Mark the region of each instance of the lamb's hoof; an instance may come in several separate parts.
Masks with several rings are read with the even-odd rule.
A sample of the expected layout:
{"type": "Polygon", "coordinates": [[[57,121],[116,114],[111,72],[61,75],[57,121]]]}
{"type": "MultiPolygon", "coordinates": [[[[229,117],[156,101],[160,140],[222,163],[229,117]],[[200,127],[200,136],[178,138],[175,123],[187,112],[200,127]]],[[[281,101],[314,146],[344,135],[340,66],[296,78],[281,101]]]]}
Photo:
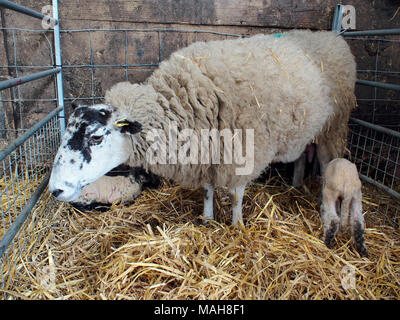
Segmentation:
{"type": "Polygon", "coordinates": [[[361,257],[366,257],[369,255],[365,246],[364,233],[364,229],[362,225],[358,220],[355,224],[354,229],[354,240],[357,252],[359,253],[361,257]]]}
{"type": "Polygon", "coordinates": [[[324,238],[324,242],[327,247],[330,248],[332,247],[332,241],[334,237],[337,232],[338,228],[338,223],[334,221],[331,221],[331,223],[328,229],[326,230],[324,238]]]}
{"type": "Polygon", "coordinates": [[[360,256],[363,257],[368,257],[368,252],[364,244],[356,243],[356,249],[360,256]]]}

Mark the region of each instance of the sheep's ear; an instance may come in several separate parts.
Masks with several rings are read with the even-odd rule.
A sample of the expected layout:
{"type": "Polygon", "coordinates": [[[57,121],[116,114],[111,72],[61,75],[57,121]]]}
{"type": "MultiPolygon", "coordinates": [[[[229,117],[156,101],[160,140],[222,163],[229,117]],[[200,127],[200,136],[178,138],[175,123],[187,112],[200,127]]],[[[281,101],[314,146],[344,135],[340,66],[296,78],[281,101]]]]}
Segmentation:
{"type": "Polygon", "coordinates": [[[76,103],[74,102],[73,102],[71,104],[72,109],[74,110],[80,106],[76,103]]]}
{"type": "Polygon", "coordinates": [[[142,130],[142,126],[139,122],[135,121],[127,120],[126,118],[122,118],[122,119],[117,120],[113,123],[116,127],[120,127],[122,133],[136,134],[142,130]]]}

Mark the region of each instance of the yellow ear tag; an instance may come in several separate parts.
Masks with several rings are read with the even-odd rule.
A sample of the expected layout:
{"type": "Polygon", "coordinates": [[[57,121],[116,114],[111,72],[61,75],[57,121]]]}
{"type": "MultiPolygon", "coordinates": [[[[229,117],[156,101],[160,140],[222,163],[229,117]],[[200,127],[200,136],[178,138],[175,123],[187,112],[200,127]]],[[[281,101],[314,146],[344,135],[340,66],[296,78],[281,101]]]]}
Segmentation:
{"type": "Polygon", "coordinates": [[[125,122],[126,123],[121,123],[126,120],[126,117],[119,119],[114,122],[114,125],[118,127],[126,126],[129,125],[129,124],[125,122]]]}

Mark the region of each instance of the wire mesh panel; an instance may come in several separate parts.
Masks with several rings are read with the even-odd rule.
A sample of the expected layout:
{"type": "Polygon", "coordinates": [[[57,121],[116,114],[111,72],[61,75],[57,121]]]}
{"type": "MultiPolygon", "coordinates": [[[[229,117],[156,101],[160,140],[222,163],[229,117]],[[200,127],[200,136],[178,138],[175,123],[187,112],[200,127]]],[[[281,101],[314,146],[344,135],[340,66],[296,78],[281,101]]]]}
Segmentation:
{"type": "Polygon", "coordinates": [[[351,120],[350,125],[349,144],[350,158],[357,166],[361,176],[372,184],[377,186],[382,190],[386,191],[386,196],[378,196],[374,197],[377,205],[383,215],[384,222],[397,227],[399,226],[399,222],[398,218],[400,211],[400,136],[397,132],[384,132],[378,128],[373,128],[373,126],[368,126],[355,120],[351,120]]]}
{"type": "Polygon", "coordinates": [[[65,100],[92,104],[101,102],[105,92],[114,84],[121,81],[128,81],[135,83],[144,81],[156,67],[174,51],[193,42],[213,40],[234,39],[243,36],[239,34],[224,33],[207,30],[175,29],[170,28],[135,28],[131,29],[97,29],[61,30],[62,42],[79,43],[81,51],[72,53],[67,52],[63,53],[63,72],[65,87],[65,100]]]}
{"type": "MultiPolygon", "coordinates": [[[[357,66],[358,79],[393,84],[400,84],[400,62],[397,57],[400,49],[400,36],[391,35],[385,36],[375,36],[361,37],[345,36],[346,40],[354,51],[365,52],[365,56],[356,56],[357,66]],[[389,70],[387,66],[392,66],[389,70]]],[[[400,91],[390,90],[378,87],[358,85],[356,91],[358,106],[355,115],[357,118],[395,130],[400,132],[400,91]]]]}
{"type": "MultiPolygon", "coordinates": [[[[54,108],[56,97],[56,82],[55,77],[45,77],[34,81],[36,84],[28,83],[0,91],[0,102],[1,112],[4,116],[4,120],[0,125],[0,140],[8,142],[22,134],[54,108]]],[[[8,49],[5,55],[7,59],[2,59],[2,63],[0,66],[0,80],[4,80],[15,79],[37,73],[50,70],[54,68],[54,49],[52,43],[52,35],[46,30],[36,30],[16,28],[0,28],[0,29],[6,36],[4,42],[8,49]],[[34,56],[29,56],[29,53],[21,51],[18,46],[25,41],[40,44],[40,48],[34,56]]]]}
{"type": "MultiPolygon", "coordinates": [[[[19,216],[23,215],[28,203],[37,193],[38,188],[42,185],[42,190],[46,185],[46,180],[50,171],[55,154],[60,143],[60,137],[59,122],[55,113],[52,118],[48,121],[29,138],[1,161],[0,183],[1,193],[1,220],[0,239],[13,228],[19,216]]],[[[16,276],[17,272],[24,274],[24,270],[16,269],[17,263],[29,257],[31,247],[36,243],[41,241],[46,234],[47,226],[43,223],[47,214],[55,208],[55,198],[44,192],[31,211],[29,219],[25,220],[14,238],[1,256],[0,272],[1,288],[5,290],[16,276]]]]}
{"type": "MultiPolygon", "coordinates": [[[[62,128],[58,116],[62,107],[55,110],[57,102],[61,102],[59,84],[54,75],[37,81],[43,89],[40,98],[36,98],[34,87],[29,84],[13,87],[6,92],[0,90],[0,138],[8,142],[17,137],[29,133],[23,141],[10,147],[0,159],[0,181],[1,203],[0,240],[11,239],[0,244],[0,288],[5,298],[10,285],[18,285],[12,282],[23,277],[32,277],[23,265],[36,259],[31,250],[35,245],[44,246],[50,225],[46,217],[57,208],[54,198],[45,190],[54,157],[59,146],[62,128]],[[30,128],[50,110],[54,110],[37,127],[30,128]],[[34,118],[30,110],[45,110],[34,118]],[[7,119],[6,105],[10,110],[11,118],[7,119]],[[15,234],[8,238],[11,230],[15,234]],[[29,219],[21,219],[29,215],[29,219]]],[[[51,69],[57,66],[65,80],[66,100],[87,103],[102,102],[105,91],[119,81],[142,82],[165,59],[174,51],[195,41],[233,39],[244,35],[201,30],[162,28],[61,30],[61,41],[76,43],[79,50],[66,54],[61,64],[54,48],[52,31],[15,28],[1,28],[6,34],[7,64],[0,65],[0,76],[5,79],[21,77],[30,73],[51,69]],[[44,44],[42,52],[49,59],[46,64],[38,63],[33,56],[31,61],[24,61],[19,50],[19,39],[30,41],[35,39],[44,44]]],[[[369,181],[383,191],[372,205],[380,211],[386,223],[399,227],[399,200],[397,196],[400,192],[400,137],[395,133],[400,130],[399,93],[371,87],[357,86],[357,95],[359,107],[356,113],[361,119],[385,126],[393,131],[384,130],[356,120],[350,122],[349,143],[350,158],[357,166],[363,179],[369,181]]],[[[393,47],[400,45],[399,38],[369,38],[347,37],[347,41],[353,46],[364,46],[371,55],[357,58],[358,76],[362,80],[396,82],[400,76],[400,70],[393,54],[393,47]],[[381,70],[379,66],[384,58],[386,65],[393,65],[393,70],[381,70]]],[[[284,165],[282,171],[288,168],[284,165]]]]}
{"type": "Polygon", "coordinates": [[[358,105],[349,124],[349,130],[348,146],[350,153],[349,158],[357,165],[361,178],[369,185],[365,192],[370,193],[373,204],[382,216],[382,222],[392,226],[399,227],[400,202],[400,107],[400,91],[398,86],[400,79],[400,65],[396,55],[400,48],[400,36],[395,34],[377,35],[373,31],[368,34],[357,36],[343,34],[346,40],[354,51],[366,51],[365,56],[356,56],[359,83],[356,88],[357,103],[358,105]],[[365,85],[366,82],[379,84],[372,86],[365,85]]]}
{"type": "MultiPolygon", "coordinates": [[[[7,298],[7,290],[16,280],[27,275],[23,267],[28,260],[34,259],[30,252],[35,243],[41,243],[50,226],[45,223],[47,214],[56,208],[54,197],[50,196],[46,189],[53,160],[59,146],[63,123],[58,117],[63,115],[62,92],[59,88],[62,69],[56,66],[59,60],[59,44],[56,40],[56,30],[5,27],[2,20],[4,26],[0,29],[3,35],[1,39],[5,51],[0,60],[0,150],[0,215],[0,291],[2,297],[7,298]],[[29,41],[36,50],[34,54],[25,50],[20,50],[19,46],[29,41]]],[[[40,20],[46,17],[42,14],[8,1],[0,1],[0,6],[30,15],[40,20]]],[[[57,9],[57,2],[52,3],[57,9]]]]}

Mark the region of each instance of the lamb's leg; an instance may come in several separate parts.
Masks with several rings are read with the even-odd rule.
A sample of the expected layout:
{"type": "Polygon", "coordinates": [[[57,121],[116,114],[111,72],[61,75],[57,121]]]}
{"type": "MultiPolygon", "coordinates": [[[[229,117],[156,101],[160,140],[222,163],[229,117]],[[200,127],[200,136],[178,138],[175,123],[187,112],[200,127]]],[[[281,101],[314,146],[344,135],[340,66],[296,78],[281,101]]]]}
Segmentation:
{"type": "Polygon", "coordinates": [[[242,211],[242,207],[243,197],[246,185],[242,185],[235,188],[230,189],[230,192],[232,196],[232,224],[236,226],[239,221],[243,223],[242,211]]]}
{"type": "Polygon", "coordinates": [[[294,170],[293,174],[292,185],[297,188],[301,187],[303,183],[304,175],[306,160],[306,155],[304,151],[299,158],[294,162],[294,170]]]}
{"type": "Polygon", "coordinates": [[[329,249],[331,247],[331,243],[337,232],[339,227],[339,218],[336,212],[336,197],[334,197],[329,193],[325,192],[323,194],[321,208],[321,218],[323,222],[323,226],[324,234],[323,238],[326,245],[329,249]]]}
{"type": "Polygon", "coordinates": [[[354,241],[356,248],[360,255],[360,256],[364,257],[369,256],[365,245],[364,232],[364,219],[362,213],[362,200],[361,191],[356,197],[354,197],[351,203],[351,209],[350,207],[351,215],[351,224],[354,241]]]}
{"type": "Polygon", "coordinates": [[[212,185],[206,184],[204,186],[205,191],[204,200],[204,206],[203,215],[206,220],[205,219],[205,222],[209,222],[207,220],[214,220],[213,207],[213,202],[214,188],[212,185]]]}

